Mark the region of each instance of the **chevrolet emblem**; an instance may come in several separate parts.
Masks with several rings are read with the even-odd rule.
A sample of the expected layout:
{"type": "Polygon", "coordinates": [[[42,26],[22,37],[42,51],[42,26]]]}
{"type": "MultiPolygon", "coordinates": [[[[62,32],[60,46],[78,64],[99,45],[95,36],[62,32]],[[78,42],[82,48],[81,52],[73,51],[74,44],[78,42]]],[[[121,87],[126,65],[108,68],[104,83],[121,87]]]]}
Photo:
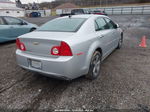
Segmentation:
{"type": "Polygon", "coordinates": [[[39,42],[33,42],[33,45],[39,45],[39,42]]]}

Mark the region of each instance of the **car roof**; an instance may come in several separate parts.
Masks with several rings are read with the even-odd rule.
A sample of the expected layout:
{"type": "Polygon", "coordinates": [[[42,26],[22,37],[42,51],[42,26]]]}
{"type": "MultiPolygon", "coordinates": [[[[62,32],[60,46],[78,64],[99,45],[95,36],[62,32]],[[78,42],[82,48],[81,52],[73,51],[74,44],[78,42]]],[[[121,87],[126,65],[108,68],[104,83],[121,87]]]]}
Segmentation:
{"type": "MultiPolygon", "coordinates": [[[[86,19],[93,17],[93,18],[102,17],[108,17],[104,15],[100,15],[90,14],[82,14],[80,15],[71,15],[71,18],[88,18],[86,19]]],[[[65,18],[70,17],[68,16],[64,16],[66,17],[62,17],[65,18]]]]}
{"type": "Polygon", "coordinates": [[[1,17],[10,17],[15,18],[17,17],[9,16],[0,16],[1,17]]]}

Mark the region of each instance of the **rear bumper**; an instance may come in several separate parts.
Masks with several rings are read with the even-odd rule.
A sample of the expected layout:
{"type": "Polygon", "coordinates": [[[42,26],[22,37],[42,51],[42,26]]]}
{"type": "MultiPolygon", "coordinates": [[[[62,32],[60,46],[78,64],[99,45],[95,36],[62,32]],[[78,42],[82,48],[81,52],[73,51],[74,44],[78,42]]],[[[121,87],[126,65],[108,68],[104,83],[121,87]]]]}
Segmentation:
{"type": "Polygon", "coordinates": [[[38,72],[47,76],[51,77],[55,77],[64,79],[69,80],[76,78],[82,75],[83,73],[84,75],[85,70],[83,70],[80,63],[76,63],[76,58],[74,58],[74,56],[54,58],[38,56],[33,55],[29,54],[27,54],[19,50],[16,51],[16,56],[18,65],[22,67],[23,68],[33,71],[38,72]],[[36,60],[41,62],[41,66],[42,65],[40,69],[38,69],[31,67],[30,60],[36,60]]]}

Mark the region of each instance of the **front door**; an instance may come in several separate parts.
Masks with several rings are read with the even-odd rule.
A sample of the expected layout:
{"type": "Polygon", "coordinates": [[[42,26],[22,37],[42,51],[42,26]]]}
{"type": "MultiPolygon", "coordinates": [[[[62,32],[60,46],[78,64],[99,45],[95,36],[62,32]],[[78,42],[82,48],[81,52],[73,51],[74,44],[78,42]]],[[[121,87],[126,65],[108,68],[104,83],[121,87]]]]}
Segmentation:
{"type": "Polygon", "coordinates": [[[4,17],[4,18],[9,26],[10,26],[12,35],[12,38],[17,38],[19,36],[29,32],[29,29],[27,25],[22,23],[24,22],[23,21],[19,19],[11,17],[4,17]]]}
{"type": "Polygon", "coordinates": [[[107,18],[104,18],[107,23],[109,27],[109,30],[113,31],[112,32],[112,34],[111,39],[112,37],[111,41],[112,39],[111,45],[114,47],[112,48],[116,48],[117,45],[118,47],[118,43],[120,38],[120,34],[117,30],[117,28],[115,28],[115,26],[116,24],[111,20],[107,18]]]}
{"type": "Polygon", "coordinates": [[[4,42],[10,40],[11,40],[11,35],[12,37],[11,30],[10,26],[6,24],[6,23],[2,17],[0,17],[0,42],[4,42]]]}

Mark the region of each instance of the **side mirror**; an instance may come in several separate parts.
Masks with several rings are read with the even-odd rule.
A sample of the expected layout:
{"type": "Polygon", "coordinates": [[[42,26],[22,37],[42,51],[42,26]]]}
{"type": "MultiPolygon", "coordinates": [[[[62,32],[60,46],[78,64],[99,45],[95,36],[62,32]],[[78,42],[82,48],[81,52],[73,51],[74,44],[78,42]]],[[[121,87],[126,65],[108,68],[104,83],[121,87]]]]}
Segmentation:
{"type": "Polygon", "coordinates": [[[115,24],[114,27],[116,29],[120,27],[118,24],[115,24]]]}
{"type": "Polygon", "coordinates": [[[117,28],[121,27],[118,25],[120,24],[115,24],[117,25],[117,28]]]}
{"type": "Polygon", "coordinates": [[[101,29],[97,29],[94,31],[99,31],[101,29]]]}
{"type": "Polygon", "coordinates": [[[19,24],[22,25],[27,25],[27,23],[23,21],[19,24]]]}

